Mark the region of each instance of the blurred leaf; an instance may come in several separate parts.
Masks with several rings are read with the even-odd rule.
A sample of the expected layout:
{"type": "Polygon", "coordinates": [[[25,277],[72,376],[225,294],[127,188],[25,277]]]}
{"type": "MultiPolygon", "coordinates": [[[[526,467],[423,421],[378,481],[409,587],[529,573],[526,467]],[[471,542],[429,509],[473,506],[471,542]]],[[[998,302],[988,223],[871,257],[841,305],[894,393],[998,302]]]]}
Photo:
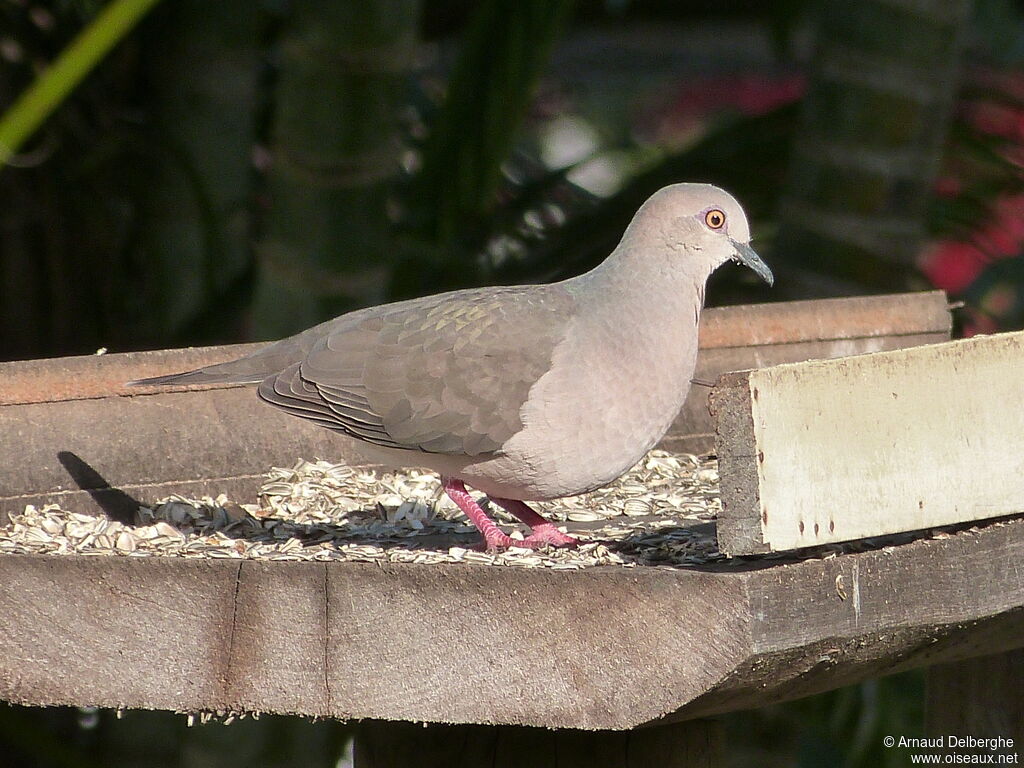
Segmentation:
{"type": "Polygon", "coordinates": [[[1024,329],[1024,254],[1015,257],[996,260],[986,266],[963,294],[963,298],[971,308],[982,313],[994,321],[1000,330],[1017,330],[1024,329]]]}
{"type": "Polygon", "coordinates": [[[412,188],[413,223],[434,242],[444,243],[458,237],[462,228],[480,221],[493,207],[501,176],[501,165],[508,156],[558,32],[572,4],[572,0],[487,0],[478,5],[463,38],[457,60],[449,80],[445,101],[433,122],[423,150],[422,165],[412,188]]]}
{"type": "Polygon", "coordinates": [[[1024,59],[1024,38],[1021,34],[1021,29],[1024,24],[1024,14],[1020,3],[1013,0],[975,0],[973,22],[976,38],[981,41],[989,56],[1001,64],[1011,66],[1019,65],[1024,59]]]}
{"type": "Polygon", "coordinates": [[[45,70],[0,118],[0,168],[19,152],[23,144],[58,106],[62,103],[111,48],[123,39],[146,14],[158,0],[112,0],[101,13],[84,29],[49,68],[45,70]]]}
{"type": "Polygon", "coordinates": [[[606,199],[597,199],[577,193],[573,196],[558,188],[565,184],[562,172],[548,176],[539,183],[522,187],[525,198],[504,210],[538,209],[556,194],[572,199],[572,207],[566,211],[564,223],[551,227],[543,240],[531,247],[523,258],[508,262],[494,270],[494,277],[501,283],[557,279],[579,273],[597,264],[614,248],[631,218],[646,199],[663,186],[684,181],[713,183],[728,189],[741,199],[750,217],[756,219],[769,217],[774,209],[776,192],[785,173],[787,149],[795,122],[797,106],[793,104],[756,117],[736,117],[722,120],[700,140],[685,150],[665,156],[637,174],[616,193],[606,199]]]}
{"type": "Polygon", "coordinates": [[[967,237],[991,218],[993,207],[1003,198],[1024,192],[1024,169],[1008,158],[1005,150],[1015,147],[1009,140],[979,132],[976,128],[962,121],[957,121],[951,127],[946,153],[946,163],[959,181],[956,193],[951,195],[932,195],[929,201],[927,224],[929,232],[936,237],[967,237]]]}
{"type": "MultiPolygon", "coordinates": [[[[458,238],[408,261],[396,274],[391,296],[401,298],[470,285],[548,282],[576,275],[596,265],[616,246],[624,229],[641,204],[661,187],[682,181],[715,183],[732,191],[741,200],[752,219],[766,219],[773,214],[776,194],[786,171],[786,159],[798,107],[793,103],[763,115],[748,117],[729,116],[716,121],[705,136],[687,149],[639,161],[640,168],[619,191],[606,198],[596,197],[569,181],[573,170],[595,158],[587,158],[574,166],[552,171],[523,153],[516,154],[505,163],[505,175],[494,197],[494,209],[487,219],[463,225],[458,238]],[[453,249],[462,252],[458,258],[449,258],[453,249]]],[[[733,282],[733,292],[717,290],[718,301],[733,302],[753,297],[764,300],[761,290],[740,271],[729,271],[715,279],[733,282]]],[[[617,150],[641,155],[650,153],[634,147],[617,150]]]]}

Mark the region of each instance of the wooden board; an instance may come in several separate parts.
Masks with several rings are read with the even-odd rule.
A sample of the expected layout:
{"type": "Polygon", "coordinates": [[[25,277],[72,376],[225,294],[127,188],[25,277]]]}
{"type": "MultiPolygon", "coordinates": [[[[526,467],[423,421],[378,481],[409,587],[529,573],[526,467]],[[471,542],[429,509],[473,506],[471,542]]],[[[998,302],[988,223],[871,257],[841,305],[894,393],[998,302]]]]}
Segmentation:
{"type": "Polygon", "coordinates": [[[678,569],[606,567],[575,571],[471,565],[269,561],[101,556],[0,556],[0,615],[4,616],[3,652],[0,656],[0,699],[23,704],[294,713],[341,718],[539,726],[548,728],[625,729],[656,721],[700,717],[800,696],[906,668],[1006,650],[1024,645],[1024,519],[948,536],[824,559],[764,561],[678,569]]]}
{"type": "MultiPolygon", "coordinates": [[[[838,357],[946,341],[950,338],[951,318],[945,294],[939,291],[917,293],[801,301],[707,309],[701,314],[700,347],[694,380],[713,384],[721,373],[814,359],[838,357]]],[[[708,406],[710,387],[695,384],[674,424],[662,442],[662,448],[703,454],[714,450],[714,425],[708,406]]]]}
{"type": "MultiPolygon", "coordinates": [[[[0,364],[0,465],[0,513],[23,510],[25,505],[55,502],[72,511],[129,516],[138,504],[174,493],[195,496],[225,492],[238,499],[253,498],[265,471],[273,465],[291,465],[298,457],[366,464],[354,442],[260,403],[251,387],[233,385],[125,388],[127,380],[187,370],[240,357],[262,346],[257,344],[116,354],[0,364]]],[[[951,319],[943,292],[708,309],[703,316],[697,377],[710,381],[723,371],[796,360],[900,347],[948,338],[951,319]]],[[[683,410],[661,445],[669,449],[701,452],[713,449],[713,426],[707,410],[708,387],[694,386],[683,410]]]]}
{"type": "Polygon", "coordinates": [[[823,361],[787,365],[724,375],[711,398],[717,420],[723,511],[717,523],[721,550],[735,555],[777,551],[1014,514],[1024,511],[1024,336],[1023,332],[979,337],[923,347],[823,361]]]}

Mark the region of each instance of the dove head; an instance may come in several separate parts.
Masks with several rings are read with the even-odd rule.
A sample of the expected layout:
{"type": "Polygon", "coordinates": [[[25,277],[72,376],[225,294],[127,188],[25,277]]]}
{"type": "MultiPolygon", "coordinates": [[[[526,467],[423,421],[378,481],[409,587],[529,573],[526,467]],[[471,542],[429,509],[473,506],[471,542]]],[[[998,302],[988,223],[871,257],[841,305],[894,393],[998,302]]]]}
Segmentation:
{"type": "Polygon", "coordinates": [[[771,270],[749,245],[750,231],[746,216],[738,201],[725,191],[709,184],[679,183],[662,188],[648,199],[638,211],[627,231],[627,238],[636,238],[643,249],[660,246],[673,253],[673,258],[683,259],[688,266],[692,266],[708,274],[730,259],[749,267],[770,285],[774,280],[771,270]]]}

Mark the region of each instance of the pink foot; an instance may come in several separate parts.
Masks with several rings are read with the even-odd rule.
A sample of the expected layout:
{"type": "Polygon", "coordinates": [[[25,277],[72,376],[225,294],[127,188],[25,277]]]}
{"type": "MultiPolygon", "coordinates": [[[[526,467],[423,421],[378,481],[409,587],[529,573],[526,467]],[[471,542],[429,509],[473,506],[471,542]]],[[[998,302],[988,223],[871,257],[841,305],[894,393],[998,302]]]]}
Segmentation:
{"type": "Polygon", "coordinates": [[[442,477],[443,488],[448,495],[465,514],[484,537],[484,547],[486,551],[493,552],[515,546],[522,546],[522,542],[517,542],[500,530],[496,523],[487,516],[467,490],[463,482],[454,478],[442,477]]]}
{"type": "Polygon", "coordinates": [[[519,519],[531,529],[530,535],[521,540],[516,540],[505,534],[472,497],[461,480],[448,477],[442,477],[443,489],[484,536],[484,549],[489,552],[493,552],[511,547],[530,548],[536,549],[548,545],[559,547],[575,547],[579,545],[578,540],[560,531],[550,522],[543,518],[522,501],[496,498],[492,497],[493,500],[519,519]]]}
{"type": "Polygon", "coordinates": [[[538,548],[548,544],[557,547],[565,547],[574,548],[580,545],[579,540],[561,531],[548,521],[533,528],[530,535],[520,545],[531,548],[538,548]]]}
{"type": "Polygon", "coordinates": [[[537,548],[547,545],[559,547],[579,547],[579,540],[562,532],[556,528],[554,524],[546,520],[523,502],[519,500],[505,499],[491,497],[493,501],[497,503],[519,519],[531,529],[531,534],[515,545],[530,548],[537,548]]]}

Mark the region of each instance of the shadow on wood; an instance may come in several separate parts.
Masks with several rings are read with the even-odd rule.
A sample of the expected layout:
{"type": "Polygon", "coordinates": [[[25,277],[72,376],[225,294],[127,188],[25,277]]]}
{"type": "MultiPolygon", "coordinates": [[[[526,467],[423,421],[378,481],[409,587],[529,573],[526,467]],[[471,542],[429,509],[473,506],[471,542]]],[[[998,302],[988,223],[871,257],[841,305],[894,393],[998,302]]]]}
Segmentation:
{"type": "Polygon", "coordinates": [[[59,451],[57,455],[58,460],[79,489],[86,492],[107,517],[125,524],[133,524],[140,505],[139,501],[121,490],[113,487],[87,463],[71,451],[59,451]]]}

